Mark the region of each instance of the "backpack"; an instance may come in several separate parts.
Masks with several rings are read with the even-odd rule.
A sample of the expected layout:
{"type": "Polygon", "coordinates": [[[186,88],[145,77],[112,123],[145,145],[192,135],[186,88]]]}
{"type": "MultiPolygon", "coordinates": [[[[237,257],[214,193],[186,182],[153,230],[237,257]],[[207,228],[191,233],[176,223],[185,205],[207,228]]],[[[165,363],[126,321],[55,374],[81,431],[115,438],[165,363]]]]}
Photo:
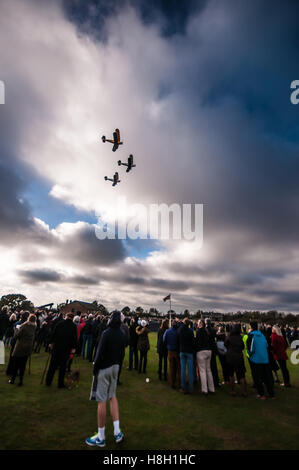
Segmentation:
{"type": "Polygon", "coordinates": [[[217,341],[217,349],[219,353],[219,354],[224,355],[227,353],[227,349],[224,345],[224,342],[222,341],[217,341]]]}

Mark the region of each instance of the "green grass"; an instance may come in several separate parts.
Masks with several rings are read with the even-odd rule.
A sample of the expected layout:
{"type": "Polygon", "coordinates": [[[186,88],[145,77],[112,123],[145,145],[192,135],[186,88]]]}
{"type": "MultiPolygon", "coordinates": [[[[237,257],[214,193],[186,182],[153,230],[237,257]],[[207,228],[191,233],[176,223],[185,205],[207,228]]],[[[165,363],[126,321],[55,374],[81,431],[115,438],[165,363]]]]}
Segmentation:
{"type": "MultiPolygon", "coordinates": [[[[125,434],[125,441],[117,446],[114,442],[112,422],[109,416],[106,428],[106,449],[138,450],[183,449],[213,450],[218,449],[298,449],[298,426],[299,406],[298,401],[299,367],[288,363],[293,388],[286,390],[276,385],[276,400],[267,400],[263,402],[256,400],[249,370],[247,376],[249,396],[245,399],[240,396],[230,397],[228,386],[222,386],[215,396],[202,397],[197,387],[193,396],[183,395],[170,388],[168,384],[159,381],[157,374],[156,334],[150,334],[151,348],[149,352],[147,373],[139,375],[135,371],[127,372],[128,356],[127,350],[121,379],[124,384],[118,388],[117,394],[119,401],[121,427],[125,434]],[[150,383],[145,382],[146,376],[151,379],[150,383]]],[[[79,387],[70,391],[58,389],[56,374],[51,389],[40,384],[41,376],[47,357],[47,353],[32,356],[30,377],[26,372],[23,388],[8,384],[4,366],[0,366],[0,414],[1,418],[0,437],[0,449],[21,450],[59,449],[78,450],[87,448],[93,451],[98,449],[88,448],[84,442],[85,438],[97,431],[96,414],[96,402],[89,401],[92,372],[91,364],[81,359],[76,359],[75,367],[79,367],[81,372],[79,387]]]]}

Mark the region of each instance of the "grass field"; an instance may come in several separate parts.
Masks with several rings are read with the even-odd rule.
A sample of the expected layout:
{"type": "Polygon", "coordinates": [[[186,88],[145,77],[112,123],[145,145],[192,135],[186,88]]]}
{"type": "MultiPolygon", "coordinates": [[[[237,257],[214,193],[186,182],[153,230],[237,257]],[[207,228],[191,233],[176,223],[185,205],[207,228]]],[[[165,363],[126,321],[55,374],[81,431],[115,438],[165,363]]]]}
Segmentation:
{"type": "MultiPolygon", "coordinates": [[[[168,384],[159,381],[157,373],[156,334],[152,333],[150,337],[151,347],[148,358],[148,369],[146,375],[126,370],[128,363],[128,351],[127,351],[121,379],[124,384],[119,387],[117,392],[120,408],[120,423],[126,439],[120,444],[116,445],[113,439],[113,429],[110,416],[106,428],[106,450],[158,450],[163,449],[171,450],[196,449],[200,450],[231,449],[298,449],[298,426],[299,406],[298,401],[299,367],[288,362],[292,385],[290,390],[275,385],[276,400],[267,400],[263,402],[256,400],[249,370],[247,376],[249,394],[248,398],[230,396],[228,386],[222,386],[215,396],[202,397],[197,386],[193,395],[184,395],[170,388],[168,384]],[[150,383],[145,382],[146,376],[151,379],[150,383]]],[[[32,356],[30,377],[26,372],[23,388],[8,384],[4,366],[0,366],[0,414],[1,418],[0,437],[0,449],[49,450],[60,449],[73,450],[88,449],[99,452],[99,448],[88,448],[85,444],[85,438],[97,432],[96,413],[96,403],[89,401],[92,367],[86,360],[77,359],[75,366],[80,368],[81,376],[79,387],[70,391],[58,389],[56,375],[50,389],[44,385],[40,385],[41,376],[47,357],[47,353],[32,356]]]]}

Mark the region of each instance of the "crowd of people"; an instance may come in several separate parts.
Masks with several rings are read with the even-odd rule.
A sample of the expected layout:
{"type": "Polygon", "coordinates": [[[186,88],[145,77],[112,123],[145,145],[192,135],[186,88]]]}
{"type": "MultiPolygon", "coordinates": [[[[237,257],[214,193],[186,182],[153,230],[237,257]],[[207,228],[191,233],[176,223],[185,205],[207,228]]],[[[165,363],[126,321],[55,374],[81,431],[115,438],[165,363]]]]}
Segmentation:
{"type": "MultiPolygon", "coordinates": [[[[221,384],[219,377],[218,367],[222,369],[223,384],[229,384],[235,394],[235,375],[242,388],[242,395],[246,394],[244,353],[255,385],[259,385],[258,391],[263,395],[260,385],[261,373],[268,390],[272,377],[275,382],[279,382],[278,371],[282,374],[282,385],[288,387],[290,382],[287,366],[287,355],[286,350],[299,336],[299,332],[296,326],[281,328],[277,325],[272,326],[263,324],[258,327],[253,321],[248,332],[246,324],[220,323],[213,324],[210,320],[192,321],[186,317],[183,321],[175,317],[169,329],[169,319],[162,320],[157,333],[158,373],[159,380],[169,381],[172,388],[177,388],[185,393],[192,393],[195,382],[200,382],[202,394],[213,393],[221,384]],[[262,375],[260,364],[268,364],[262,375]],[[188,378],[188,388],[186,382],[186,374],[188,378]],[[217,356],[220,362],[217,366],[217,356]]],[[[48,311],[37,311],[34,315],[27,312],[11,312],[7,307],[3,307],[0,313],[0,338],[11,351],[7,372],[12,377],[11,382],[15,382],[15,363],[22,378],[28,358],[32,352],[38,354],[43,346],[46,352],[51,352],[52,358],[46,382],[51,385],[56,368],[60,369],[59,386],[63,388],[64,373],[70,370],[74,356],[80,356],[90,362],[94,361],[97,349],[103,332],[107,327],[109,316],[100,314],[86,314],[80,315],[68,314],[66,325],[71,324],[68,328],[57,327],[64,318],[63,313],[48,311]],[[58,358],[63,355],[63,366],[58,358]],[[25,349],[20,347],[25,343],[25,349]],[[22,357],[21,361],[15,358],[22,357]]],[[[149,336],[151,323],[146,319],[133,315],[127,318],[121,313],[121,328],[125,338],[125,347],[129,349],[127,370],[136,370],[139,374],[146,373],[148,352],[150,348],[149,336]]],[[[119,385],[122,364],[118,378],[119,385]]]]}
{"type": "Polygon", "coordinates": [[[253,381],[253,386],[256,390],[258,399],[265,400],[265,387],[270,398],[274,398],[274,383],[277,382],[282,386],[287,388],[291,386],[289,372],[287,366],[287,350],[290,345],[297,337],[298,330],[267,325],[260,325],[256,322],[251,322],[247,332],[247,325],[235,324],[212,324],[210,320],[200,320],[194,324],[187,318],[182,321],[177,319],[173,320],[171,328],[162,322],[158,335],[159,371],[159,378],[167,380],[167,363],[169,367],[169,381],[172,388],[177,388],[183,393],[193,393],[194,385],[199,382],[202,395],[214,394],[216,389],[225,384],[229,385],[231,394],[236,396],[236,384],[240,384],[242,396],[247,397],[246,372],[246,364],[251,373],[253,381]],[[217,360],[218,356],[223,379],[220,382],[217,360]],[[278,377],[278,369],[281,369],[282,381],[278,377]],[[188,387],[186,381],[186,368],[188,372],[188,387]]]}
{"type": "MultiPolygon", "coordinates": [[[[39,354],[42,348],[49,353],[49,362],[45,383],[49,388],[58,369],[58,388],[65,388],[65,373],[71,370],[74,356],[93,363],[93,380],[90,399],[98,401],[98,434],[85,440],[88,445],[105,446],[106,401],[110,401],[110,409],[113,420],[115,440],[119,443],[123,438],[123,434],[120,430],[118,404],[116,397],[116,386],[122,384],[120,379],[126,348],[128,348],[128,371],[134,370],[139,374],[146,374],[148,354],[150,347],[149,335],[151,328],[149,319],[139,318],[136,314],[126,318],[121,312],[115,311],[110,315],[96,314],[92,313],[77,315],[69,311],[66,315],[58,312],[46,311],[37,311],[33,314],[28,312],[12,312],[5,306],[0,313],[0,339],[10,351],[6,373],[12,385],[19,376],[18,386],[22,386],[26,365],[32,354],[39,354]]],[[[171,321],[167,318],[162,320],[157,333],[157,371],[159,380],[168,382],[171,387],[185,394],[192,394],[197,384],[203,396],[213,395],[221,385],[229,385],[230,395],[236,395],[236,388],[239,383],[242,397],[247,397],[246,371],[250,371],[257,398],[265,401],[265,388],[270,399],[275,398],[275,382],[286,388],[292,387],[287,363],[288,359],[287,350],[293,342],[299,339],[299,330],[295,327],[285,327],[266,325],[252,321],[250,325],[235,323],[213,323],[209,320],[192,321],[188,318],[182,320],[175,318],[171,321]],[[221,381],[219,370],[223,373],[221,381]]]]}

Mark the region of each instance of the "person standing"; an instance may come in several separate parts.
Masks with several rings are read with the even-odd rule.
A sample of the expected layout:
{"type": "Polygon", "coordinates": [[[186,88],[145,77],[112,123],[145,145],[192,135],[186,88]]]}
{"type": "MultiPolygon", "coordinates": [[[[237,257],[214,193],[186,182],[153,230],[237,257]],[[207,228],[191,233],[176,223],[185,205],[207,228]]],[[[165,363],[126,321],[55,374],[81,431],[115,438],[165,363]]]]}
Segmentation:
{"type": "Polygon", "coordinates": [[[251,329],[247,332],[249,333],[244,334],[242,338],[244,345],[245,350],[245,354],[247,358],[248,363],[250,368],[253,380],[253,384],[252,387],[255,388],[256,388],[256,386],[254,382],[254,376],[253,367],[251,362],[249,353],[247,349],[247,344],[248,336],[251,331],[251,329]]]}
{"type": "Polygon", "coordinates": [[[116,395],[117,383],[119,368],[122,361],[125,349],[125,337],[121,329],[121,313],[115,310],[111,315],[107,328],[102,334],[96,353],[93,370],[93,379],[90,397],[90,400],[94,400],[98,402],[97,418],[98,424],[98,433],[91,437],[88,437],[85,441],[87,445],[103,447],[106,445],[105,435],[106,419],[106,404],[108,400],[110,404],[110,411],[113,422],[115,442],[118,443],[123,440],[124,435],[120,429],[119,410],[118,401],[116,395]]]}
{"type": "Polygon", "coordinates": [[[18,371],[19,373],[19,386],[23,386],[23,379],[25,371],[27,361],[32,352],[34,342],[36,327],[36,317],[34,314],[30,314],[27,321],[18,327],[15,332],[15,336],[16,342],[14,348],[12,352],[12,375],[9,381],[10,384],[14,384],[18,371]]]}
{"type": "Polygon", "coordinates": [[[188,368],[188,390],[191,395],[193,391],[194,377],[193,355],[194,351],[194,339],[193,330],[190,329],[190,322],[186,317],[183,321],[183,325],[180,327],[178,335],[179,337],[180,357],[181,375],[181,391],[186,394],[187,393],[186,380],[186,365],[188,368]]]}
{"type": "Polygon", "coordinates": [[[78,338],[76,354],[79,356],[82,352],[83,336],[82,330],[84,329],[86,322],[86,318],[81,316],[80,319],[79,323],[77,326],[77,340],[78,338]]]}
{"type": "Polygon", "coordinates": [[[132,370],[134,368],[137,372],[138,368],[138,351],[137,346],[138,340],[138,336],[136,332],[136,329],[138,325],[137,320],[136,318],[132,318],[130,322],[129,333],[129,363],[128,370],[132,370]]]}
{"type": "Polygon", "coordinates": [[[13,339],[14,333],[14,327],[16,323],[16,316],[14,313],[10,313],[12,314],[9,317],[9,321],[8,326],[5,333],[5,339],[4,343],[5,347],[8,347],[10,344],[12,337],[13,339]]]}
{"type": "Polygon", "coordinates": [[[92,346],[93,338],[93,315],[89,313],[88,319],[85,324],[83,328],[81,333],[82,335],[82,344],[81,355],[84,360],[85,356],[87,359],[91,361],[92,346]]]}
{"type": "MultiPolygon", "coordinates": [[[[129,344],[130,337],[129,328],[125,322],[125,317],[123,313],[121,313],[121,330],[125,338],[125,349],[129,344]]],[[[120,381],[120,377],[122,369],[123,363],[125,356],[125,350],[123,356],[119,369],[117,385],[122,385],[122,382],[120,381]]]]}
{"type": "Polygon", "coordinates": [[[203,320],[199,320],[198,324],[198,328],[196,333],[195,346],[196,354],[198,365],[201,383],[201,390],[203,395],[207,396],[209,392],[211,393],[215,393],[215,389],[213,377],[211,369],[211,362],[212,352],[211,348],[210,333],[208,329],[207,329],[203,320]]]}
{"type": "Polygon", "coordinates": [[[180,366],[179,348],[178,333],[178,324],[177,320],[173,320],[171,328],[164,333],[163,340],[168,351],[168,357],[170,376],[170,385],[174,390],[176,386],[176,380],[178,380],[178,385],[180,389],[180,373],[181,375],[180,366]]]}
{"type": "Polygon", "coordinates": [[[290,377],[286,362],[288,358],[287,354],[287,350],[288,346],[286,341],[283,336],[281,330],[278,326],[273,326],[272,331],[271,339],[272,343],[272,349],[274,360],[277,360],[281,369],[284,381],[281,385],[287,387],[291,387],[290,382],[290,377]]]}
{"type": "Polygon", "coordinates": [[[258,392],[257,398],[262,400],[266,400],[264,393],[264,388],[263,384],[265,384],[267,390],[270,398],[274,398],[274,383],[271,368],[269,363],[268,348],[267,341],[263,333],[258,330],[258,325],[255,321],[250,323],[251,331],[248,336],[247,343],[247,349],[249,353],[252,366],[253,378],[255,384],[258,392]]]}
{"type": "Polygon", "coordinates": [[[216,336],[216,344],[217,348],[223,376],[223,384],[228,384],[230,380],[229,377],[229,369],[227,364],[226,355],[226,349],[224,345],[226,338],[224,327],[220,326],[216,336]]]}
{"type": "Polygon", "coordinates": [[[236,373],[237,381],[241,384],[242,396],[247,397],[245,375],[246,371],[244,361],[243,353],[244,347],[244,343],[241,334],[241,325],[236,324],[225,341],[224,344],[227,349],[226,358],[227,363],[229,372],[231,391],[231,395],[236,396],[235,387],[235,380],[234,376],[236,373]]]}
{"type": "Polygon", "coordinates": [[[272,373],[274,375],[275,381],[276,383],[280,384],[280,379],[279,381],[278,373],[279,367],[274,357],[273,353],[272,338],[271,340],[272,331],[272,327],[269,325],[266,329],[265,334],[264,332],[268,345],[268,350],[269,362],[272,373]]]}
{"type": "Polygon", "coordinates": [[[164,333],[165,333],[168,327],[168,320],[165,318],[162,322],[157,335],[157,352],[159,356],[159,361],[158,372],[159,380],[162,380],[162,374],[166,382],[167,378],[167,363],[168,351],[166,346],[163,340],[164,333]]]}
{"type": "Polygon", "coordinates": [[[212,352],[211,357],[210,365],[214,383],[214,388],[216,388],[220,387],[219,377],[218,373],[217,362],[217,358],[218,352],[216,342],[216,331],[213,326],[210,320],[208,318],[205,322],[207,331],[209,332],[209,339],[211,351],[212,352]]]}
{"type": "Polygon", "coordinates": [[[145,373],[146,372],[147,360],[147,355],[150,348],[149,337],[148,339],[149,330],[146,325],[148,325],[147,324],[146,320],[141,320],[141,325],[136,328],[136,332],[138,336],[138,340],[137,347],[140,354],[139,359],[139,364],[138,373],[142,373],[141,372],[145,373]]]}
{"type": "Polygon", "coordinates": [[[73,321],[74,313],[67,313],[65,321],[63,320],[56,324],[51,337],[49,347],[51,351],[51,358],[48,371],[46,377],[46,386],[51,386],[54,375],[56,370],[59,369],[58,380],[58,388],[65,388],[64,379],[68,361],[70,355],[75,353],[77,344],[77,328],[73,321]]]}
{"type": "Polygon", "coordinates": [[[93,362],[97,348],[98,344],[97,338],[98,334],[98,331],[100,323],[100,317],[97,315],[94,319],[92,323],[92,344],[91,351],[89,357],[89,362],[93,362]]]}
{"type": "Polygon", "coordinates": [[[6,331],[9,325],[9,322],[8,309],[5,305],[4,307],[2,307],[0,314],[0,341],[2,341],[4,337],[6,331]]]}

